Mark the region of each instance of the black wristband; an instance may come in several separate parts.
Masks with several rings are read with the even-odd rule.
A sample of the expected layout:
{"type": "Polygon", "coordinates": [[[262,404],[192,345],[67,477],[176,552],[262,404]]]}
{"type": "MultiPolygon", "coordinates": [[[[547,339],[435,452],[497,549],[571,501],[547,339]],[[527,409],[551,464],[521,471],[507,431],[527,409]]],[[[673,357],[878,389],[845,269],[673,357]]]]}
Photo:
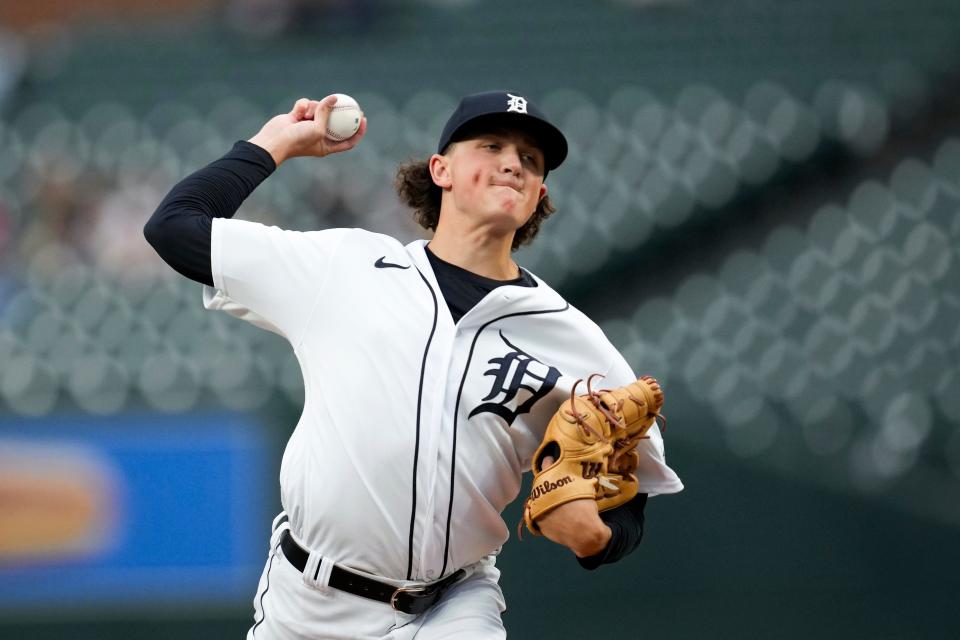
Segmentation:
{"type": "Polygon", "coordinates": [[[600,517],[611,530],[612,535],[605,549],[598,554],[584,558],[577,557],[578,562],[584,569],[593,570],[604,564],[610,564],[620,560],[634,551],[639,545],[643,537],[644,511],[647,499],[647,494],[638,494],[633,500],[619,507],[601,513],[600,517]]]}

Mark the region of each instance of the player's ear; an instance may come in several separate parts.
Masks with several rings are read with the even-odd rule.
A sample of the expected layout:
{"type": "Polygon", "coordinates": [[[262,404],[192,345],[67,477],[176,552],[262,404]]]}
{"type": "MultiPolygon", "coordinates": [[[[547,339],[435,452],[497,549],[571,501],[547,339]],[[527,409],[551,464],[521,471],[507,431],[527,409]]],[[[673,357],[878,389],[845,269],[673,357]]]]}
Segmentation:
{"type": "Polygon", "coordinates": [[[546,185],[544,184],[546,183],[541,183],[538,200],[538,205],[543,199],[547,194],[548,190],[546,185]]]}
{"type": "Polygon", "coordinates": [[[445,156],[438,154],[433,154],[429,160],[428,165],[431,177],[434,183],[443,190],[452,187],[452,179],[450,175],[449,164],[449,159],[445,156]]]}

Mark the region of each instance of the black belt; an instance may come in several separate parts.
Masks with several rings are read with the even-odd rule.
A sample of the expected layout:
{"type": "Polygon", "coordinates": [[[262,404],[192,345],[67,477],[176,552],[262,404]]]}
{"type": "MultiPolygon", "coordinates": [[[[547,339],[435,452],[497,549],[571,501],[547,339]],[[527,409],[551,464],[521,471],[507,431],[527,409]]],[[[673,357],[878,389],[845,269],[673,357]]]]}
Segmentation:
{"type": "MultiPolygon", "coordinates": [[[[465,571],[461,569],[439,581],[423,587],[398,587],[371,579],[334,565],[329,578],[328,585],[335,588],[355,595],[390,604],[394,609],[405,613],[417,615],[423,613],[439,600],[450,587],[465,575],[465,571]]],[[[301,547],[293,538],[289,530],[285,530],[282,535],[280,545],[286,560],[302,573],[309,559],[309,552],[301,547]]]]}

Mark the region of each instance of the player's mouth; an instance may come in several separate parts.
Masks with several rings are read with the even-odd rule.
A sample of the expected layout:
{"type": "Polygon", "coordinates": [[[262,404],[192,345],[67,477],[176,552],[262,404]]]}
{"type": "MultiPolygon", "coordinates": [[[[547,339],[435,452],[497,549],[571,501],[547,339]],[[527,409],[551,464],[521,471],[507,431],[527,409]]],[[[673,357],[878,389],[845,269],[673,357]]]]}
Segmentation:
{"type": "Polygon", "coordinates": [[[500,186],[510,188],[522,194],[523,193],[523,189],[522,185],[512,182],[506,182],[494,181],[492,186],[500,186]]]}

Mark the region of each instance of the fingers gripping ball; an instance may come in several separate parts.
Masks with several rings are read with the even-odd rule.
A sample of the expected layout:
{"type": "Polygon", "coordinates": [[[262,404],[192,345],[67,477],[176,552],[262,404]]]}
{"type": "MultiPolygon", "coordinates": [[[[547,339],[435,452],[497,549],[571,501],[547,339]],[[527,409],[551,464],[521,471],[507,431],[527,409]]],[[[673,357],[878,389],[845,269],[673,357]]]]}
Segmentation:
{"type": "Polygon", "coordinates": [[[338,98],[327,119],[326,135],[330,140],[341,141],[350,138],[357,132],[360,126],[363,114],[356,100],[346,94],[333,94],[338,98]]]}
{"type": "Polygon", "coordinates": [[[653,377],[645,376],[630,384],[613,390],[592,391],[591,382],[596,375],[587,380],[587,393],[576,397],[577,382],[571,391],[571,399],[560,407],[548,424],[543,441],[533,457],[532,470],[535,476],[531,493],[524,506],[524,521],[531,532],[540,536],[537,520],[558,506],[577,499],[594,499],[600,512],[622,505],[635,497],[638,491],[636,472],[640,460],[636,447],[661,415],[664,398],[660,385],[653,377]],[[554,463],[543,469],[543,460],[548,456],[554,458],[554,463]]]}

